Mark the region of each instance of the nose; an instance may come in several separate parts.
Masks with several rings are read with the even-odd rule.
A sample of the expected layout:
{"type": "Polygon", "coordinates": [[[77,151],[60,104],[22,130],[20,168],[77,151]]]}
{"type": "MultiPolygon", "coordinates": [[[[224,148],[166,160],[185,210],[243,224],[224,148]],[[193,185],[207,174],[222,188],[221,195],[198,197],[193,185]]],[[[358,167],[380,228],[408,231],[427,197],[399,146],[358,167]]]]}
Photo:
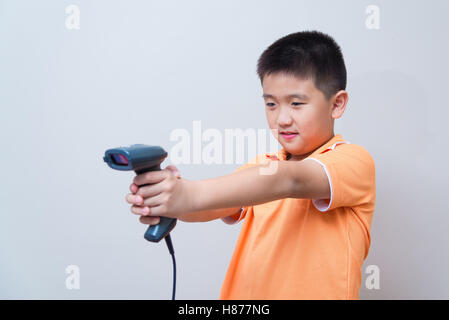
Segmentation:
{"type": "Polygon", "coordinates": [[[288,107],[283,107],[281,106],[278,117],[278,125],[281,127],[287,127],[291,126],[292,122],[293,121],[288,107]]]}

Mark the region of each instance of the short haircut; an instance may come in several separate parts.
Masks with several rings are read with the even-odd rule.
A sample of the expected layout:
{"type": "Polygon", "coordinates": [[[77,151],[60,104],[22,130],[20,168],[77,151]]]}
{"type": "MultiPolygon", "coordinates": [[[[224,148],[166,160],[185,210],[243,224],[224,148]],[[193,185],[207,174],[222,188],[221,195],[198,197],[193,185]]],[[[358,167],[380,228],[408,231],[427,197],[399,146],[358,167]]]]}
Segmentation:
{"type": "Polygon", "coordinates": [[[318,31],[302,31],[285,36],[276,41],[265,50],[260,57],[257,64],[257,70],[261,83],[263,83],[264,76],[271,74],[282,73],[295,76],[301,79],[309,79],[313,80],[315,87],[321,91],[328,100],[340,90],[345,90],[346,86],[346,69],[342,52],[339,46],[331,36],[318,31]]]}

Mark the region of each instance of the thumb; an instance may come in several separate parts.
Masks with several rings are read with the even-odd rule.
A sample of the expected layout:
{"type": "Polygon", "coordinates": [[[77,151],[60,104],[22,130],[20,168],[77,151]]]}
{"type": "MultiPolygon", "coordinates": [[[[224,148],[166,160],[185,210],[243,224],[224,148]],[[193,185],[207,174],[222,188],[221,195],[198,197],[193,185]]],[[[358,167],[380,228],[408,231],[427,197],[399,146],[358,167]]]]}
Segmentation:
{"type": "Polygon", "coordinates": [[[181,176],[181,175],[178,169],[173,165],[169,165],[164,168],[170,171],[178,178],[182,177],[181,176]]]}

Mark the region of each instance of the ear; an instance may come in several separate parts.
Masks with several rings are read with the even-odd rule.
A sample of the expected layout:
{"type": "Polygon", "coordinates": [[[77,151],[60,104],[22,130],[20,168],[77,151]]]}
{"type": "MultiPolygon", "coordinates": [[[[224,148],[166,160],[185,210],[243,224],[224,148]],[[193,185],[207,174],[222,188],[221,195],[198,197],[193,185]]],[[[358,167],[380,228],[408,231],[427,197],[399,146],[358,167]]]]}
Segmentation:
{"type": "Polygon", "coordinates": [[[332,118],[336,119],[340,118],[343,114],[345,110],[349,97],[347,92],[345,90],[341,90],[335,94],[332,100],[332,118]]]}

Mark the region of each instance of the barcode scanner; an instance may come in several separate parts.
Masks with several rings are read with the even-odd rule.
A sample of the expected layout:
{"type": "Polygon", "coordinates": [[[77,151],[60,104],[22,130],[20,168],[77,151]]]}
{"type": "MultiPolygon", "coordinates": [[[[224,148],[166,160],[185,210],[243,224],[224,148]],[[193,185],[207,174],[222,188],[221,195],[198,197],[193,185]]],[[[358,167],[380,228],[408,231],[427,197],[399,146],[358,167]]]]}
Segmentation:
{"type": "MultiPolygon", "coordinates": [[[[167,156],[167,152],[162,148],[158,146],[153,146],[141,144],[134,144],[129,146],[110,149],[107,150],[103,159],[112,169],[124,171],[134,170],[137,175],[147,172],[161,170],[161,164],[167,156]]],[[[174,256],[174,251],[170,235],[171,230],[176,226],[177,219],[165,217],[160,217],[160,222],[156,225],[149,226],[144,235],[145,239],[151,242],[159,242],[163,237],[173,258],[174,274],[174,278],[172,298],[174,301],[176,281],[176,266],[174,256]]],[[[151,184],[146,184],[138,186],[141,187],[146,186],[151,184]]]]}

